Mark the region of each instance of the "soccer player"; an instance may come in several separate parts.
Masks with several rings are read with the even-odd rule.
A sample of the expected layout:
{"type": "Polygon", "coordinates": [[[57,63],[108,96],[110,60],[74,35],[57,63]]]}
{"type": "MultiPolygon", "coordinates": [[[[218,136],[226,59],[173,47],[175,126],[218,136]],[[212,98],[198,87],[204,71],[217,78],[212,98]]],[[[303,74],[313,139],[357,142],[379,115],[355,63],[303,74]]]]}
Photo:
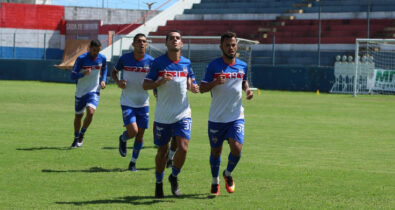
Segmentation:
{"type": "Polygon", "coordinates": [[[235,184],[233,180],[232,172],[240,160],[244,137],[244,109],[242,105],[242,90],[246,91],[246,99],[249,100],[253,98],[253,92],[250,90],[247,79],[247,70],[248,68],[246,63],[236,58],[236,54],[238,47],[235,32],[228,32],[221,35],[220,48],[222,52],[222,57],[213,60],[208,66],[200,86],[201,93],[211,91],[212,99],[210,107],[208,127],[208,132],[211,149],[210,159],[211,171],[213,179],[211,189],[211,195],[220,195],[219,174],[223,141],[227,140],[230,147],[230,153],[228,157],[228,162],[226,170],[223,173],[226,188],[229,193],[233,193],[235,189],[235,184]]]}
{"type": "Polygon", "coordinates": [[[177,150],[174,157],[172,168],[172,172],[168,178],[171,185],[171,190],[174,196],[180,196],[180,191],[178,185],[178,176],[185,161],[190,138],[191,126],[191,111],[187,96],[187,88],[194,93],[199,92],[199,87],[196,82],[192,83],[193,73],[190,61],[181,55],[181,49],[183,45],[180,32],[178,31],[170,31],[166,37],[166,41],[167,53],[155,59],[147,76],[143,84],[143,89],[157,89],[157,100],[154,123],[154,142],[158,147],[156,158],[155,160],[156,164],[156,183],[155,198],[164,198],[163,189],[163,179],[170,139],[175,136],[177,143],[177,150]]]}
{"type": "Polygon", "coordinates": [[[140,151],[143,146],[144,142],[143,136],[145,131],[148,127],[149,119],[149,96],[146,90],[143,89],[141,85],[142,84],[147,73],[154,58],[147,54],[146,55],[146,50],[148,43],[146,36],[140,33],[134,37],[132,45],[134,48],[133,52],[122,55],[111,73],[112,78],[122,90],[121,101],[120,100],[124,124],[126,130],[119,137],[119,152],[122,157],[126,157],[127,153],[127,141],[130,139],[135,137],[132,156],[128,169],[132,171],[137,171],[136,164],[140,151]],[[117,76],[119,71],[123,71],[122,79],[120,81],[117,76]]]}
{"type": "Polygon", "coordinates": [[[83,143],[84,135],[91,122],[99,101],[100,89],[104,89],[106,86],[107,68],[105,56],[99,53],[101,48],[101,44],[99,40],[91,40],[88,51],[77,58],[71,74],[71,78],[76,81],[75,106],[74,131],[74,140],[70,148],[82,147],[83,143]],[[86,108],[86,115],[81,129],[81,123],[85,110],[86,108]]]}
{"type": "MultiPolygon", "coordinates": [[[[176,152],[177,146],[176,140],[174,136],[171,138],[169,151],[167,157],[166,168],[170,168],[172,165],[173,160],[175,152],[176,152]]],[[[155,89],[157,88],[153,89],[153,94],[157,99],[157,89],[155,89]]]]}

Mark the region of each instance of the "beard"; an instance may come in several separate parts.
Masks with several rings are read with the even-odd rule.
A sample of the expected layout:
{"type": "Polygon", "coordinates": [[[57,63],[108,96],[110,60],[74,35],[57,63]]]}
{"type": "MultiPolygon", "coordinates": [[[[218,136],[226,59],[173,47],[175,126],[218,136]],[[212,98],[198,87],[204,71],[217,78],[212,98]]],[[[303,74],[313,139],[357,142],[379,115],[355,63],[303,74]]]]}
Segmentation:
{"type": "Polygon", "coordinates": [[[226,58],[231,59],[235,58],[236,52],[234,55],[230,55],[223,52],[223,54],[226,58]]]}

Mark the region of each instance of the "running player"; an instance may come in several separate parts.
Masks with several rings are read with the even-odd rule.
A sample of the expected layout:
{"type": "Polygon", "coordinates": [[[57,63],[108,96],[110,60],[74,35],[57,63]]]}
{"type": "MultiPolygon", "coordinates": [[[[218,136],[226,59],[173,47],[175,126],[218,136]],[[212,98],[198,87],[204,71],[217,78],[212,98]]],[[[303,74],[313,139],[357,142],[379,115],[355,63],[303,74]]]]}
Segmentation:
{"type": "Polygon", "coordinates": [[[72,71],[71,78],[76,81],[75,106],[74,131],[74,140],[70,148],[82,147],[83,143],[84,135],[91,122],[99,101],[100,89],[104,89],[106,86],[107,68],[105,56],[99,53],[101,48],[101,44],[99,40],[91,40],[88,52],[83,54],[77,58],[72,71]],[[86,108],[86,115],[81,129],[81,123],[85,110],[86,108]]]}
{"type": "Polygon", "coordinates": [[[147,76],[143,84],[144,90],[157,88],[157,100],[154,123],[154,142],[158,147],[156,158],[156,184],[155,197],[160,198],[164,198],[163,189],[163,179],[170,139],[175,136],[177,143],[177,150],[174,157],[172,168],[172,172],[168,178],[171,185],[171,191],[176,197],[180,196],[180,191],[178,185],[178,176],[185,161],[190,138],[191,126],[191,111],[187,96],[187,88],[194,93],[200,92],[197,84],[191,82],[193,77],[190,60],[181,56],[181,49],[183,45],[180,32],[178,31],[170,31],[166,37],[166,41],[167,53],[155,59],[147,76]]]}
{"type": "Polygon", "coordinates": [[[119,137],[119,152],[122,157],[126,157],[127,153],[127,141],[130,139],[135,137],[132,156],[128,169],[132,171],[137,171],[136,164],[140,151],[143,146],[144,142],[143,136],[145,131],[148,127],[149,119],[149,96],[146,90],[143,89],[141,85],[142,84],[152,62],[155,59],[146,53],[146,50],[148,43],[146,36],[140,33],[134,36],[132,45],[134,48],[133,52],[122,55],[111,73],[112,79],[117,83],[118,87],[122,89],[121,102],[120,101],[122,112],[124,125],[126,129],[119,137]],[[118,80],[118,72],[122,71],[122,79],[118,80]]]}
{"type": "Polygon", "coordinates": [[[209,115],[208,132],[211,149],[210,159],[211,171],[213,179],[211,189],[211,195],[220,195],[219,175],[222,147],[224,140],[228,141],[230,148],[227,167],[223,173],[226,188],[229,193],[233,193],[235,189],[235,184],[233,180],[232,172],[240,159],[244,136],[244,109],[242,105],[242,90],[246,91],[246,99],[249,100],[253,98],[253,92],[250,90],[247,79],[247,70],[248,68],[246,63],[236,58],[236,54],[238,46],[235,33],[231,32],[227,32],[221,36],[220,47],[222,51],[222,57],[213,60],[207,67],[204,78],[201,83],[200,88],[201,93],[211,91],[212,98],[209,115]]]}

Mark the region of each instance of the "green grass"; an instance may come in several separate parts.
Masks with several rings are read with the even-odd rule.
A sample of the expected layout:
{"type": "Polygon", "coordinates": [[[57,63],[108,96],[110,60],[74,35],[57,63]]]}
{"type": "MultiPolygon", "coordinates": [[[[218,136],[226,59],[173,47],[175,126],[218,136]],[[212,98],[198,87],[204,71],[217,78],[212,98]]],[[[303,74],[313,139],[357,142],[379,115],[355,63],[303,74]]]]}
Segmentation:
{"type": "MultiPolygon", "coordinates": [[[[151,127],[146,132],[144,148],[141,152],[136,166],[141,170],[135,174],[126,170],[130,159],[131,149],[127,158],[121,158],[118,152],[118,137],[123,130],[119,100],[121,90],[111,84],[102,92],[100,103],[91,126],[87,131],[84,146],[78,149],[68,149],[73,137],[74,97],[75,85],[69,84],[11,81],[0,81],[0,208],[9,209],[77,208],[124,209],[129,208],[218,209],[395,209],[395,96],[363,95],[354,98],[349,95],[317,94],[309,92],[295,92],[263,91],[251,101],[244,101],[246,118],[245,139],[242,158],[234,173],[236,192],[228,195],[221,178],[221,195],[214,199],[209,197],[211,178],[209,163],[209,144],[207,136],[207,123],[210,100],[210,94],[189,95],[193,116],[192,137],[186,162],[179,177],[183,198],[173,198],[167,179],[169,168],[165,173],[165,199],[158,200],[153,197],[155,181],[154,170],[154,158],[156,151],[153,144],[151,127]]],[[[224,143],[221,171],[225,168],[229,148],[224,143]]],[[[153,117],[155,102],[151,99],[151,125],[153,117]]]]}

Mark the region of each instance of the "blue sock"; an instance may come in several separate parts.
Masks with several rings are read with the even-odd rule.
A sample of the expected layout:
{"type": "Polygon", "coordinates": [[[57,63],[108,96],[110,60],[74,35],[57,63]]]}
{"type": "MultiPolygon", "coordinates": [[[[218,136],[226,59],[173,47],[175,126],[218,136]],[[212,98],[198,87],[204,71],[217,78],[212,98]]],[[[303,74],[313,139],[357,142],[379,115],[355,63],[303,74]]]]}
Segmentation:
{"type": "Polygon", "coordinates": [[[177,168],[174,166],[172,166],[172,175],[175,177],[177,177],[181,170],[177,168]]]}
{"type": "Polygon", "coordinates": [[[158,173],[160,172],[155,172],[156,179],[156,183],[162,183],[164,175],[164,172],[158,173]]]}
{"type": "Polygon", "coordinates": [[[211,153],[210,158],[210,162],[212,177],[218,177],[219,175],[220,166],[221,162],[221,156],[220,156],[217,158],[215,158],[211,153]]]}
{"type": "Polygon", "coordinates": [[[75,132],[74,134],[75,138],[79,137],[80,133],[81,132],[75,132]]]}
{"type": "Polygon", "coordinates": [[[127,131],[124,131],[121,137],[122,142],[123,141],[126,141],[131,138],[128,137],[127,131]]]}
{"type": "Polygon", "coordinates": [[[236,166],[240,159],[241,155],[241,152],[240,155],[236,157],[237,156],[234,156],[231,152],[228,157],[228,160],[227,171],[232,172],[236,166]]]}
{"type": "Polygon", "coordinates": [[[80,135],[82,135],[82,137],[85,133],[87,129],[83,128],[81,128],[80,135]]]}
{"type": "Polygon", "coordinates": [[[138,143],[135,139],[133,150],[132,156],[132,160],[131,161],[135,163],[139,155],[140,151],[143,146],[144,142],[140,143],[138,143]]]}

